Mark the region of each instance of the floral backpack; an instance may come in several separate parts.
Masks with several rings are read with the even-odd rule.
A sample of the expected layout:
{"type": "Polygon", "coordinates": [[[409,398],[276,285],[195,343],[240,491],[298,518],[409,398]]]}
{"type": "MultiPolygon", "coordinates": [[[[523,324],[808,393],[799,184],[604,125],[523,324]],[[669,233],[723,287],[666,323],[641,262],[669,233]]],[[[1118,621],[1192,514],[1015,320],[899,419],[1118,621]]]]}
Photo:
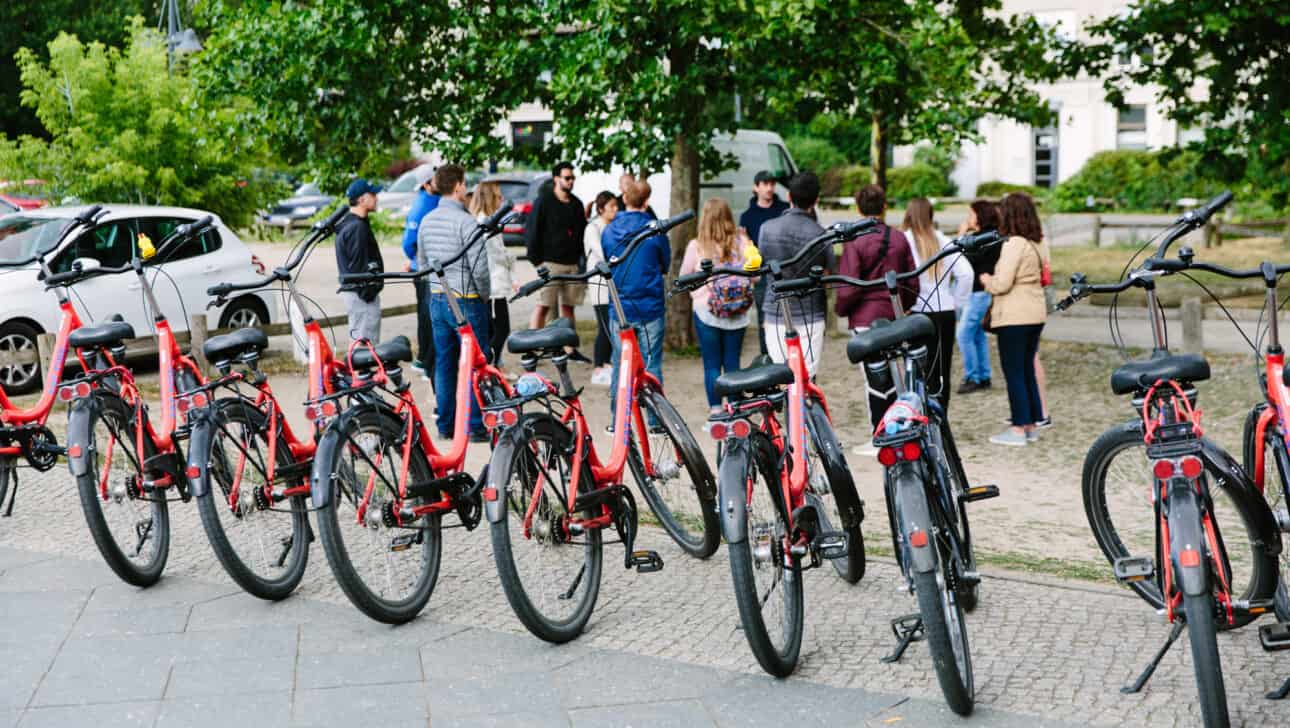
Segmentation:
{"type": "Polygon", "coordinates": [[[731,275],[716,276],[709,284],[710,296],[708,301],[709,311],[714,317],[725,319],[740,317],[751,308],[754,298],[754,289],[752,279],[731,275]]]}

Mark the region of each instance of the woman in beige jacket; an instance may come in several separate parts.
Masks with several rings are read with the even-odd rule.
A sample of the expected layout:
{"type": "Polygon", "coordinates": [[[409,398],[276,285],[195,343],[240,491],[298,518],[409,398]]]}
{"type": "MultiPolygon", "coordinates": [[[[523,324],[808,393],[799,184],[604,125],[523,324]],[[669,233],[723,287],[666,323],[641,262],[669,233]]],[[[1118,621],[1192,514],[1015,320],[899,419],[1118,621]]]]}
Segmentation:
{"type": "Polygon", "coordinates": [[[1036,425],[1045,417],[1036,374],[1036,357],[1047,310],[1043,289],[1044,271],[1049,260],[1048,246],[1043,242],[1042,227],[1033,201],[1028,195],[1015,193],[1005,197],[1000,206],[1001,217],[1000,232],[1006,236],[994,274],[982,274],[980,281],[994,299],[990,310],[991,327],[997,335],[1000,359],[1005,376],[1010,405],[1012,427],[991,438],[992,443],[1022,447],[1038,438],[1036,425]]]}

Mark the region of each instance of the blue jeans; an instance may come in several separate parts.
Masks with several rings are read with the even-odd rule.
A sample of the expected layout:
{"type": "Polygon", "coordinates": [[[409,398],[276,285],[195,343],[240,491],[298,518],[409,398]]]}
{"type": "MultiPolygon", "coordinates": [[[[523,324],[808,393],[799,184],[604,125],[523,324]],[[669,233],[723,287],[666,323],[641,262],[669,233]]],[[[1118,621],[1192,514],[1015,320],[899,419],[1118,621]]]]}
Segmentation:
{"type": "Polygon", "coordinates": [[[982,325],[985,316],[990,309],[992,297],[987,291],[977,291],[972,293],[968,303],[961,312],[956,334],[959,347],[963,354],[966,381],[983,382],[991,379],[991,367],[987,337],[982,325]]]}
{"type": "MultiPolygon", "coordinates": [[[[437,408],[436,423],[440,436],[450,439],[454,433],[458,363],[461,344],[456,322],[445,294],[432,293],[429,298],[435,354],[434,385],[437,408]]],[[[486,357],[490,333],[490,314],[488,300],[460,298],[458,302],[463,313],[473,329],[477,341],[483,348],[486,357]]],[[[483,432],[482,417],[477,402],[472,393],[470,398],[469,433],[483,432]]]]}
{"type": "Polygon", "coordinates": [[[1037,382],[1035,365],[1043,324],[998,327],[997,332],[1001,363],[1006,379],[1012,425],[1019,427],[1035,424],[1043,418],[1043,408],[1037,382]]]}
{"type": "Polygon", "coordinates": [[[694,322],[698,337],[704,370],[704,385],[709,407],[714,408],[721,405],[721,398],[715,395],[714,390],[715,381],[722,372],[728,373],[738,370],[740,366],[740,358],[746,327],[727,329],[708,325],[694,315],[694,322]]]}
{"type": "MultiPolygon", "coordinates": [[[[637,325],[637,338],[647,371],[654,375],[661,384],[663,380],[661,368],[665,317],[661,316],[654,320],[637,325]]],[[[611,423],[614,412],[617,387],[619,379],[619,368],[621,356],[621,343],[619,338],[620,322],[611,315],[609,323],[610,340],[613,348],[612,361],[612,371],[610,387],[610,407],[611,423]]]]}

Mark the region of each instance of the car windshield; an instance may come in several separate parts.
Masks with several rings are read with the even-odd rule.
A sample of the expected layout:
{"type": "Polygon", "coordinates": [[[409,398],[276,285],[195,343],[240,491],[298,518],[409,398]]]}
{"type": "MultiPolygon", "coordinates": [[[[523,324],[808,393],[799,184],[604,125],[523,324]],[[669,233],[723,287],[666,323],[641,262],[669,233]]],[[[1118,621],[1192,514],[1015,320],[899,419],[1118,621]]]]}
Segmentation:
{"type": "Polygon", "coordinates": [[[410,170],[402,175],[386,189],[387,192],[396,193],[410,193],[416,191],[416,179],[415,170],[410,170]]]}
{"type": "Polygon", "coordinates": [[[520,202],[532,199],[530,192],[530,183],[526,181],[497,180],[500,190],[503,199],[511,200],[513,202],[520,202]]]}
{"type": "Polygon", "coordinates": [[[70,222],[70,218],[39,217],[17,214],[0,217],[0,262],[6,262],[26,260],[39,252],[45,252],[55,245],[62,231],[70,222]]]}
{"type": "Polygon", "coordinates": [[[304,196],[319,196],[322,194],[319,187],[314,183],[307,183],[299,186],[292,195],[297,197],[304,196]]]}

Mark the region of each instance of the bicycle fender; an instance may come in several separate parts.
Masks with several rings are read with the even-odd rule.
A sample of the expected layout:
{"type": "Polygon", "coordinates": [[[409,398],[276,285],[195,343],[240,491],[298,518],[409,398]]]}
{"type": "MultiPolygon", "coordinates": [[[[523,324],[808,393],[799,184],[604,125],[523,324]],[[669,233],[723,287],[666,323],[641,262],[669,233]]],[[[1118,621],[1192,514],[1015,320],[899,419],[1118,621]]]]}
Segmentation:
{"type": "Polygon", "coordinates": [[[1242,466],[1228,453],[1209,438],[1202,438],[1202,456],[1209,466],[1222,475],[1218,485],[1252,517],[1256,534],[1251,541],[1253,546],[1275,558],[1281,554],[1283,546],[1280,532],[1276,519],[1262,494],[1242,466]]]}
{"type": "Polygon", "coordinates": [[[189,413],[190,435],[187,457],[187,471],[190,492],[197,498],[205,497],[208,489],[208,480],[207,476],[211,443],[216,425],[212,412],[205,408],[199,408],[189,413]]]}
{"type": "Polygon", "coordinates": [[[1209,594],[1209,575],[1210,561],[1204,557],[1207,547],[1201,519],[1201,510],[1194,484],[1186,478],[1173,478],[1170,487],[1168,521],[1169,528],[1170,556],[1176,584],[1187,596],[1204,596],[1209,594]],[[1184,558],[1184,552],[1195,552],[1201,554],[1198,560],[1189,554],[1184,558]]]}
{"type": "Polygon", "coordinates": [[[914,572],[923,573],[936,571],[938,563],[925,485],[918,469],[911,463],[903,463],[894,467],[896,507],[903,548],[908,558],[904,561],[914,572]],[[914,534],[922,534],[921,545],[914,544],[920,538],[914,534]]]}
{"type": "Polygon", "coordinates": [[[76,478],[88,474],[94,454],[91,446],[94,409],[93,398],[74,400],[69,413],[67,428],[67,460],[71,474],[76,478]]]}
{"type": "Polygon", "coordinates": [[[743,543],[747,538],[747,507],[748,497],[746,473],[748,467],[756,467],[752,460],[753,454],[749,441],[740,439],[731,439],[726,441],[726,450],[718,471],[718,507],[723,535],[728,544],[743,543]]]}
{"type": "Polygon", "coordinates": [[[350,419],[347,412],[343,412],[328,425],[319,439],[311,469],[310,482],[310,493],[313,507],[317,509],[330,507],[332,493],[331,481],[333,473],[328,472],[329,464],[333,461],[337,449],[343,447],[343,434],[350,419]]]}
{"type": "Polygon", "coordinates": [[[503,522],[507,516],[508,500],[506,488],[511,478],[509,463],[513,462],[516,449],[523,441],[524,433],[522,427],[510,427],[501,435],[493,451],[488,468],[488,478],[483,495],[485,515],[490,524],[503,522]]]}

